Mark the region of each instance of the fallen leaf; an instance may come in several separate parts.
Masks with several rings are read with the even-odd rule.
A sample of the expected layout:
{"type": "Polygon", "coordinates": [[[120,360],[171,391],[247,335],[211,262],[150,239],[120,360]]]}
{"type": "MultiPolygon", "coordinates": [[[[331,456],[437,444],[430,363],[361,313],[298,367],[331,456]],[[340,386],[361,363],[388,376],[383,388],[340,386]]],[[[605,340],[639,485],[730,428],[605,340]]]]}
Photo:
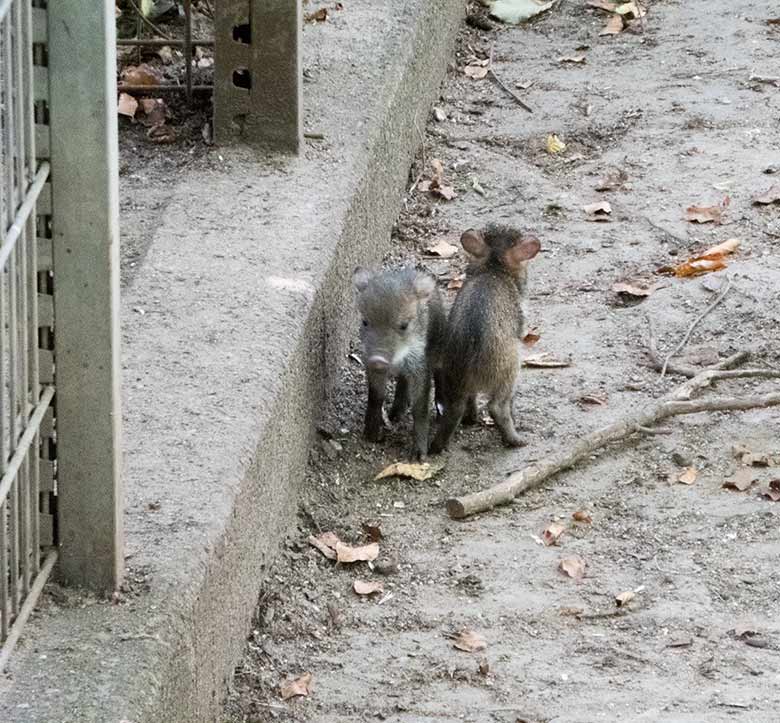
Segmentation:
{"type": "Polygon", "coordinates": [[[723,214],[730,202],[729,196],[726,196],[720,205],[704,207],[702,206],[691,206],[686,209],[686,219],[691,222],[701,223],[700,224],[712,222],[719,224],[721,223],[723,214]]]}
{"type": "Polygon", "coordinates": [[[637,19],[646,15],[646,11],[642,8],[638,6],[636,2],[632,0],[631,2],[622,3],[616,7],[615,11],[618,15],[636,18],[637,19]]]}
{"type": "Polygon", "coordinates": [[[750,452],[742,456],[742,463],[747,466],[770,467],[773,463],[773,459],[770,455],[763,453],[754,453],[750,452]]]}
{"type": "Polygon", "coordinates": [[[307,672],[295,679],[284,683],[280,686],[281,696],[283,700],[298,696],[309,696],[311,692],[312,674],[307,672]]]}
{"type": "Polygon", "coordinates": [[[355,580],[353,584],[353,589],[356,594],[363,596],[369,596],[373,594],[384,592],[384,584],[379,581],[371,581],[355,580]]]}
{"type": "Polygon", "coordinates": [[[641,286],[639,284],[644,282],[635,282],[631,283],[625,282],[617,282],[612,286],[612,290],[616,293],[632,297],[638,297],[640,298],[647,297],[653,293],[658,288],[658,284],[649,284],[641,286]]]}
{"type": "Polygon", "coordinates": [[[432,171],[432,175],[431,180],[434,182],[439,183],[443,182],[444,174],[444,169],[442,161],[438,159],[434,158],[430,160],[430,164],[432,171]]]}
{"type": "Polygon", "coordinates": [[[424,248],[425,253],[437,256],[445,259],[453,257],[458,251],[458,247],[448,242],[446,239],[442,238],[435,243],[424,248]]]}
{"type": "Polygon", "coordinates": [[[374,479],[377,480],[389,477],[404,477],[414,479],[418,481],[424,481],[431,478],[441,470],[442,466],[429,463],[411,463],[397,462],[388,466],[376,475],[374,479]]]}
{"type": "Polygon", "coordinates": [[[560,571],[577,581],[583,578],[585,570],[585,562],[577,556],[569,556],[561,559],[558,566],[560,571]]]}
{"type": "Polygon", "coordinates": [[[619,15],[615,15],[610,18],[605,27],[599,32],[599,36],[619,35],[623,30],[624,25],[622,17],[619,15]]]}
{"type": "Polygon", "coordinates": [[[376,543],[371,543],[367,545],[354,547],[338,541],[335,548],[337,561],[341,563],[350,563],[364,561],[373,561],[379,556],[379,545],[376,543]]]}
{"type": "Polygon", "coordinates": [[[529,347],[533,346],[540,340],[541,336],[537,328],[533,328],[523,336],[522,340],[521,340],[523,344],[529,347]]]}
{"type": "Polygon", "coordinates": [[[483,658],[479,663],[478,668],[478,672],[483,676],[487,676],[490,671],[490,667],[489,663],[487,659],[483,658]]]}
{"type": "Polygon", "coordinates": [[[628,177],[623,169],[615,168],[608,171],[595,187],[595,190],[600,192],[616,190],[622,186],[627,181],[628,177]]]}
{"type": "Polygon", "coordinates": [[[486,642],[482,636],[475,632],[470,630],[461,630],[453,639],[453,647],[459,650],[467,652],[476,652],[484,650],[487,648],[486,642]]]}
{"type": "Polygon", "coordinates": [[[137,66],[128,66],[122,72],[120,77],[123,82],[129,85],[154,86],[160,84],[160,78],[155,70],[147,64],[144,63],[137,66]]]}
{"type": "Polygon", "coordinates": [[[763,496],[775,502],[780,501],[780,478],[774,479],[769,482],[766,488],[762,493],[763,496]]]}
{"type": "Polygon", "coordinates": [[[556,544],[561,535],[565,531],[565,527],[559,523],[552,523],[543,530],[541,537],[546,547],[556,544]]]}
{"type": "Polygon", "coordinates": [[[322,533],[318,536],[310,535],[308,539],[309,544],[317,549],[327,558],[333,560],[337,560],[336,548],[340,541],[338,537],[331,531],[322,533]]]}
{"type": "Polygon", "coordinates": [[[521,364],[526,367],[537,368],[560,368],[570,366],[570,361],[567,359],[557,358],[548,352],[526,357],[521,364]]]}
{"type": "Polygon", "coordinates": [[[582,54],[577,55],[569,56],[563,56],[558,58],[558,63],[583,64],[586,62],[586,56],[582,54]]]}
{"type": "Polygon", "coordinates": [[[383,536],[379,525],[374,525],[367,523],[362,523],[361,527],[363,531],[371,542],[378,542],[383,539],[383,536]]]}
{"type": "Polygon", "coordinates": [[[753,204],[758,205],[766,205],[780,202],[780,185],[776,184],[763,193],[758,195],[753,198],[753,204]]]}
{"type": "Polygon", "coordinates": [[[327,20],[328,16],[328,11],[326,7],[322,7],[312,12],[305,15],[304,20],[307,22],[323,22],[327,20]]]}
{"type": "Polygon", "coordinates": [[[138,101],[132,96],[126,93],[120,93],[118,103],[117,110],[118,114],[126,116],[132,119],[134,118],[139,105],[138,101]]]}
{"type": "Polygon", "coordinates": [[[694,467],[690,467],[683,471],[677,478],[677,482],[687,485],[692,485],[695,481],[698,475],[698,471],[694,467]]]}
{"type": "Polygon", "coordinates": [[[169,46],[162,46],[156,50],[156,53],[160,59],[164,64],[169,65],[174,62],[174,57],[172,48],[169,46]]]}
{"type": "Polygon", "coordinates": [[[558,138],[558,136],[554,134],[550,134],[547,138],[546,143],[547,152],[551,154],[555,154],[563,152],[566,148],[566,144],[558,138]]]}
{"type": "Polygon", "coordinates": [[[589,0],[586,4],[587,6],[603,10],[609,12],[615,12],[617,7],[617,3],[609,0],[589,0]]]}
{"type": "Polygon", "coordinates": [[[166,144],[175,142],[177,138],[175,130],[167,124],[151,126],[147,132],[147,137],[155,143],[166,144]]]}
{"type": "Polygon", "coordinates": [[[583,395],[578,399],[579,403],[587,405],[596,405],[603,406],[607,404],[607,398],[603,396],[588,394],[590,395],[583,395]]]}
{"type": "Polygon", "coordinates": [[[755,480],[755,474],[750,468],[740,468],[730,477],[724,481],[722,487],[727,489],[731,489],[739,491],[745,491],[752,485],[755,480]]]}
{"type": "Polygon", "coordinates": [[[462,288],[465,278],[465,274],[461,274],[457,276],[450,279],[448,283],[446,288],[449,290],[457,290],[462,288]]]}
{"type": "Polygon", "coordinates": [[[490,69],[486,66],[474,64],[466,65],[463,71],[465,75],[475,80],[484,79],[487,75],[490,69]]]}
{"type": "Polygon", "coordinates": [[[766,20],[767,25],[780,25],[780,17],[776,18],[771,18],[766,20]]]}
{"type": "Polygon", "coordinates": [[[167,107],[163,99],[158,98],[154,99],[145,98],[140,100],[140,106],[144,116],[142,123],[147,126],[154,126],[164,124],[167,117],[167,107]]]}
{"type": "Polygon", "coordinates": [[[708,249],[696,256],[673,268],[674,274],[679,277],[685,277],[694,276],[719,270],[728,266],[724,258],[737,250],[741,243],[740,239],[732,238],[708,249]]]}
{"type": "Polygon", "coordinates": [[[559,609],[559,615],[564,616],[568,616],[577,617],[581,616],[584,612],[584,608],[570,607],[563,607],[559,609]]]}
{"type": "Polygon", "coordinates": [[[439,185],[438,187],[431,189],[433,193],[440,196],[446,200],[452,200],[458,195],[452,186],[443,185],[439,185]]]}
{"type": "Polygon", "coordinates": [[[608,221],[610,220],[609,216],[612,212],[611,206],[608,202],[604,201],[585,205],[581,209],[586,213],[588,221],[608,221]]]}
{"type": "Polygon", "coordinates": [[[582,510],[578,510],[580,511],[575,511],[572,515],[572,517],[575,521],[590,524],[592,521],[590,514],[582,510]]]}
{"type": "Polygon", "coordinates": [[[625,591],[615,596],[615,602],[617,607],[619,608],[623,607],[631,601],[636,595],[634,591],[625,591]]]}

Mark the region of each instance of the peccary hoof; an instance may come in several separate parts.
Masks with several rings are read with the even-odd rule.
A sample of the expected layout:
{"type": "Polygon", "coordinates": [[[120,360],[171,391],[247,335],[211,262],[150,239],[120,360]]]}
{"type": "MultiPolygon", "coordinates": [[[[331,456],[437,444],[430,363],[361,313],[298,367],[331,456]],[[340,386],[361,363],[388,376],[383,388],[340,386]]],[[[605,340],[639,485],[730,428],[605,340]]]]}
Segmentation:
{"type": "Polygon", "coordinates": [[[444,451],[446,447],[439,442],[441,441],[434,439],[429,448],[429,455],[437,455],[444,451]]]}
{"type": "Polygon", "coordinates": [[[366,426],[364,430],[364,438],[368,441],[373,443],[377,443],[383,441],[384,437],[383,429],[381,425],[375,426],[366,426]]]}

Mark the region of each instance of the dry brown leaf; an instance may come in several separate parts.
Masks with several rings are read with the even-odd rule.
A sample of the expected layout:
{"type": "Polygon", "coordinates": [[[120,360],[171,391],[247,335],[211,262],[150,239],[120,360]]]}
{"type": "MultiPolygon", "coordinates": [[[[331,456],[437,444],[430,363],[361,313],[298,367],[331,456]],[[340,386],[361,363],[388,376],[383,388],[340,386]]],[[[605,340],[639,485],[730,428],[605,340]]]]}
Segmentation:
{"type": "Polygon", "coordinates": [[[587,6],[613,13],[617,7],[617,3],[609,0],[589,0],[586,4],[587,6]]]}
{"type": "Polygon", "coordinates": [[[378,542],[383,539],[383,535],[381,529],[379,525],[374,525],[367,523],[362,523],[361,528],[368,538],[370,542],[378,542]]]}
{"type": "Polygon", "coordinates": [[[353,547],[339,541],[335,547],[337,561],[341,563],[351,563],[363,561],[373,561],[379,556],[379,545],[376,543],[371,543],[367,545],[353,547]]]}
{"type": "Polygon", "coordinates": [[[549,352],[539,354],[526,357],[521,364],[526,367],[537,368],[560,368],[570,366],[570,361],[567,359],[556,358],[549,352]]]}
{"type": "Polygon", "coordinates": [[[164,100],[159,98],[151,99],[145,98],[140,100],[140,107],[144,115],[142,122],[145,126],[154,126],[164,124],[168,115],[167,111],[167,107],[164,100]]]}
{"type": "Polygon", "coordinates": [[[435,243],[428,246],[424,249],[426,254],[434,255],[446,259],[453,257],[458,251],[458,247],[448,241],[444,238],[441,238],[435,243]]]}
{"type": "Polygon", "coordinates": [[[623,607],[633,600],[636,594],[634,591],[625,591],[615,596],[615,603],[619,608],[623,607]]]}
{"type": "Polygon", "coordinates": [[[461,630],[453,639],[453,647],[459,650],[467,652],[477,652],[487,649],[487,643],[481,635],[471,630],[461,630]]]}
{"type": "Polygon", "coordinates": [[[384,584],[379,581],[371,581],[355,580],[353,584],[353,589],[356,594],[363,596],[371,596],[369,595],[380,593],[384,591],[384,584]]]}
{"type": "Polygon", "coordinates": [[[489,68],[480,64],[473,64],[473,63],[466,66],[463,71],[465,75],[475,80],[484,79],[488,74],[489,68]]]}
{"type": "Polygon", "coordinates": [[[565,527],[559,523],[552,523],[543,530],[541,537],[546,547],[556,544],[561,535],[565,531],[565,527]]]}
{"type": "Polygon", "coordinates": [[[154,86],[160,84],[160,78],[155,69],[144,63],[137,66],[129,66],[124,69],[120,75],[122,82],[131,85],[154,86]]]}
{"type": "Polygon", "coordinates": [[[698,475],[698,471],[694,467],[689,467],[680,474],[677,478],[677,482],[687,485],[691,485],[695,482],[698,475]]]}
{"type": "Polygon", "coordinates": [[[608,400],[605,396],[602,396],[591,394],[581,396],[578,400],[581,404],[588,405],[595,405],[602,406],[606,405],[608,400]]]}
{"type": "Polygon", "coordinates": [[[610,18],[606,25],[599,33],[600,36],[619,35],[623,30],[624,25],[622,17],[618,15],[615,15],[610,18]]]}
{"type": "Polygon", "coordinates": [[[117,110],[118,114],[126,116],[133,119],[138,108],[139,104],[136,98],[126,93],[120,93],[118,103],[117,110]]]}
{"type": "Polygon", "coordinates": [[[732,238],[708,249],[696,256],[673,268],[674,274],[679,277],[687,277],[694,276],[719,270],[725,268],[727,265],[725,257],[737,250],[741,243],[739,239],[732,238]]]}
{"type": "Polygon", "coordinates": [[[431,478],[442,469],[441,465],[436,465],[429,463],[409,463],[397,462],[388,466],[376,475],[374,479],[378,480],[389,477],[404,477],[414,479],[418,481],[424,481],[431,478]]]}
{"type": "Polygon", "coordinates": [[[763,496],[775,502],[780,501],[780,478],[774,479],[769,482],[766,488],[762,493],[763,496]]]}
{"type": "Polygon", "coordinates": [[[734,252],[739,248],[741,241],[736,238],[731,238],[721,243],[709,248],[700,254],[697,258],[709,259],[713,259],[732,254],[734,252]]]}
{"type": "Polygon", "coordinates": [[[524,335],[521,341],[525,345],[529,347],[533,346],[540,340],[541,336],[539,330],[535,327],[524,335]]]}
{"type": "Polygon", "coordinates": [[[282,700],[286,700],[293,697],[300,696],[309,696],[311,692],[312,674],[307,672],[299,677],[290,681],[287,681],[280,686],[280,691],[282,700]]]}
{"type": "Polygon", "coordinates": [[[586,220],[602,222],[610,221],[610,215],[612,212],[611,205],[605,201],[589,204],[582,207],[582,209],[586,214],[586,220]]]}
{"type": "Polygon", "coordinates": [[[558,566],[560,571],[573,579],[578,580],[583,578],[585,571],[585,563],[579,556],[568,556],[561,559],[558,566]]]}
{"type": "Polygon", "coordinates": [[[640,285],[645,282],[617,282],[612,286],[612,290],[616,293],[638,298],[647,297],[653,293],[658,288],[658,284],[640,285]]]}
{"type": "Polygon", "coordinates": [[[443,182],[444,176],[444,169],[442,161],[438,159],[434,158],[430,161],[432,172],[431,180],[434,182],[439,184],[443,182]]]}
{"type": "Polygon", "coordinates": [[[584,523],[589,524],[592,522],[592,518],[590,514],[582,510],[578,510],[573,513],[572,517],[575,521],[584,523]]]}
{"type": "Polygon", "coordinates": [[[579,55],[565,56],[559,57],[558,60],[559,63],[580,64],[584,64],[586,61],[586,56],[583,54],[577,54],[579,55]]]}
{"type": "Polygon", "coordinates": [[[155,143],[164,144],[172,143],[176,141],[177,137],[175,130],[167,125],[163,124],[150,127],[147,132],[147,137],[155,143]]]}
{"type": "Polygon", "coordinates": [[[328,11],[326,7],[322,7],[310,13],[309,13],[304,16],[304,20],[307,22],[323,22],[327,20],[328,16],[328,11]]]}
{"type": "Polygon", "coordinates": [[[739,491],[745,491],[752,485],[756,477],[754,472],[748,468],[740,468],[730,477],[724,481],[722,487],[728,489],[739,491]]]}
{"type": "Polygon", "coordinates": [[[331,531],[322,533],[318,536],[310,535],[308,539],[309,544],[318,549],[327,559],[336,560],[336,548],[340,541],[338,537],[331,531]]]}
{"type": "Polygon", "coordinates": [[[722,217],[730,202],[730,197],[726,195],[720,205],[706,207],[700,206],[691,206],[686,209],[686,219],[691,222],[701,223],[700,224],[712,222],[719,224],[722,222],[722,217]]]}
{"type": "Polygon", "coordinates": [[[432,192],[448,201],[454,199],[457,195],[457,193],[452,186],[444,185],[438,185],[436,188],[432,187],[431,190],[432,192]]]}
{"type": "Polygon", "coordinates": [[[489,661],[484,657],[479,663],[478,667],[478,671],[482,676],[486,676],[490,673],[490,668],[489,661]]]}
{"type": "Polygon", "coordinates": [[[619,15],[638,19],[646,15],[646,11],[642,8],[634,1],[632,1],[620,4],[616,7],[615,12],[619,15]]]}
{"type": "Polygon", "coordinates": [[[461,274],[457,276],[450,279],[447,285],[447,290],[457,290],[462,288],[465,278],[465,274],[461,274]]]}
{"type": "Polygon", "coordinates": [[[753,204],[758,205],[767,205],[780,202],[780,184],[776,184],[771,186],[768,190],[763,193],[758,195],[753,198],[753,204]]]}

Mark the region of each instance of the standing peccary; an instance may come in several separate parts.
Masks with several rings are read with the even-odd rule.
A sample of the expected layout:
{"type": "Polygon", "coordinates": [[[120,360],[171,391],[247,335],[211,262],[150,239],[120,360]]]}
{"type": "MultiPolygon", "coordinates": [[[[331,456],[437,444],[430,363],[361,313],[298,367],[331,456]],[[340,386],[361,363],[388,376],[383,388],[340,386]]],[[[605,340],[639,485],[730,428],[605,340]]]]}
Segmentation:
{"type": "Polygon", "coordinates": [[[442,370],[444,413],[430,450],[434,454],[445,449],[464,414],[474,422],[477,394],[484,393],[489,396],[489,411],[500,431],[505,444],[520,447],[523,443],[515,428],[512,417],[512,401],[519,364],[518,343],[523,334],[524,316],[523,307],[527,274],[526,263],[540,251],[540,242],[534,237],[505,226],[490,226],[483,232],[468,229],[461,237],[462,246],[475,260],[466,272],[466,279],[451,309],[442,358],[442,370]]]}
{"type": "Polygon", "coordinates": [[[357,303],[362,319],[360,334],[368,385],[368,403],[365,418],[364,437],[370,441],[380,441],[383,426],[382,413],[388,378],[397,377],[395,395],[389,417],[395,423],[411,404],[414,424],[414,456],[421,459],[428,455],[431,376],[438,376],[446,320],[441,299],[433,278],[412,268],[372,272],[358,267],[352,277],[357,293],[357,303]]]}

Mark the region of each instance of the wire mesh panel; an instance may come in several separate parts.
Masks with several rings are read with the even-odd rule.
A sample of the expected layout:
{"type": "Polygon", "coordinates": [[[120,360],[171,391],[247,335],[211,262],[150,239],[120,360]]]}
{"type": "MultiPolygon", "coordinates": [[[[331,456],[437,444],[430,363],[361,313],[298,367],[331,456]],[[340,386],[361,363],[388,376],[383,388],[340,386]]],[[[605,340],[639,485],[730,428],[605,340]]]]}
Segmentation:
{"type": "Polygon", "coordinates": [[[37,214],[36,207],[49,178],[49,163],[36,157],[36,128],[33,53],[33,0],[0,0],[0,242],[0,644],[0,670],[4,664],[25,620],[29,615],[55,559],[55,551],[42,555],[39,515],[41,431],[54,395],[54,385],[42,382],[39,367],[39,284],[37,214]]]}

